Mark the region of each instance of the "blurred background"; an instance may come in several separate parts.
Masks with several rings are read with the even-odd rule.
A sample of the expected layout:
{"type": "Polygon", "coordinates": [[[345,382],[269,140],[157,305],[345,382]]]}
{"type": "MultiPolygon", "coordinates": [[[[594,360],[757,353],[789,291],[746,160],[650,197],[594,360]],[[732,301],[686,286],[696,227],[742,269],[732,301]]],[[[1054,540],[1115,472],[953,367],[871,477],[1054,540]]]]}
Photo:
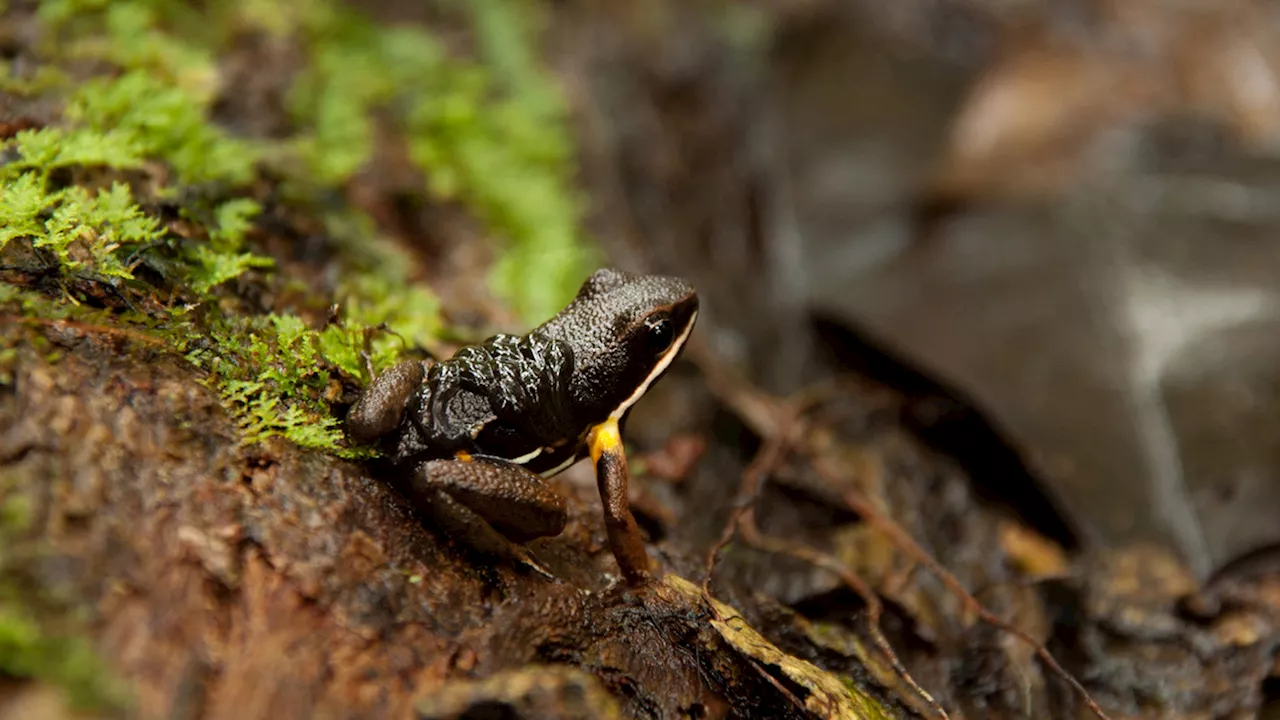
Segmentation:
{"type": "MultiPolygon", "coordinates": [[[[555,482],[572,499],[569,531],[534,548],[567,583],[549,588],[510,569],[480,568],[416,522],[371,476],[337,421],[371,374],[408,355],[446,354],[495,330],[522,331],[560,309],[596,265],[681,275],[698,288],[702,310],[690,352],[637,406],[627,437],[636,468],[632,500],[652,550],[672,573],[694,578],[739,501],[734,488],[768,433],[711,378],[732,373],[762,402],[845,377],[813,413],[816,443],[839,456],[848,488],[827,481],[799,456],[778,463],[756,505],[762,530],[836,554],[886,601],[885,632],[923,686],[967,717],[1084,717],[1069,688],[1009,638],[972,621],[967,608],[841,500],[855,486],[994,608],[1048,644],[1117,717],[1242,718],[1280,697],[1280,201],[1280,7],[1268,0],[446,0],[0,1],[0,305],[7,332],[0,340],[0,560],[0,617],[32,640],[7,657],[0,632],[0,679],[90,676],[38,631],[93,617],[96,647],[123,669],[154,716],[200,716],[208,706],[234,712],[242,688],[271,687],[284,707],[368,712],[517,664],[547,661],[538,633],[561,634],[558,661],[587,668],[636,714],[705,709],[705,667],[633,656],[574,636],[588,596],[613,572],[586,463],[555,482]],[[238,664],[221,656],[240,613],[206,633],[209,609],[278,601],[276,579],[316,609],[306,693],[287,658],[293,638],[238,664]],[[491,615],[497,586],[526,605],[555,611],[491,615]],[[101,441],[87,449],[66,431],[93,421],[101,441]],[[366,669],[329,649],[354,637],[366,669]],[[156,429],[154,447],[119,438],[140,425],[156,429]],[[154,656],[167,627],[197,629],[154,656]],[[80,342],[63,320],[118,343],[80,342]],[[128,584],[133,605],[102,600],[128,584]]],[[[930,716],[931,705],[868,651],[865,600],[823,569],[740,541],[726,553],[713,589],[774,641],[909,716],[930,716]]],[[[644,640],[683,658],[676,632],[644,640]]],[[[246,647],[277,630],[246,623],[246,647]]]]}
{"type": "MultiPolygon", "coordinates": [[[[1277,244],[1277,139],[1280,135],[1280,14],[1266,1],[1174,2],[1147,0],[825,2],[814,0],[722,5],[712,21],[697,9],[644,3],[610,12],[583,53],[639,60],[647,78],[621,78],[602,70],[579,100],[611,137],[610,168],[593,167],[628,211],[637,241],[662,268],[691,275],[710,300],[717,349],[748,364],[774,390],[795,389],[823,348],[843,345],[857,357],[844,359],[896,388],[942,400],[920,408],[920,427],[1058,537],[1094,546],[1146,541],[1172,548],[1202,579],[1232,559],[1280,543],[1280,248],[1277,244]],[[606,39],[612,22],[642,24],[647,33],[626,51],[606,39]],[[675,175],[677,190],[666,194],[653,178],[675,175]]],[[[606,238],[628,236],[612,225],[606,238]]]]}

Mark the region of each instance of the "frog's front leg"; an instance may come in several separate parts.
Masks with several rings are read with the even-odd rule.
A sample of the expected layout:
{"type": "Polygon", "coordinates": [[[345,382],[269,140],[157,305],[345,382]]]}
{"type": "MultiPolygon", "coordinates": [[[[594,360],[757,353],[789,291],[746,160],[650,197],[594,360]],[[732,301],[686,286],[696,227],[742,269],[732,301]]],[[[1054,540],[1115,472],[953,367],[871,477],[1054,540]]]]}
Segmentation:
{"type": "Polygon", "coordinates": [[[461,454],[454,460],[432,460],[419,464],[413,474],[411,491],[426,507],[441,528],[477,550],[525,563],[545,574],[550,575],[536,563],[527,549],[519,545],[535,538],[556,535],[563,531],[567,520],[566,501],[536,475],[519,465],[496,458],[461,454]]]}
{"type": "Polygon", "coordinates": [[[643,584],[650,579],[649,559],[638,527],[629,507],[628,486],[629,472],[617,420],[612,418],[590,430],[588,444],[596,471],[598,487],[601,496],[607,534],[613,554],[627,582],[633,586],[643,584]]]}
{"type": "Polygon", "coordinates": [[[422,361],[405,361],[374,378],[350,409],[347,416],[348,435],[358,442],[368,442],[389,433],[400,425],[406,406],[406,401],[413,392],[418,389],[426,375],[426,367],[422,361]]]}

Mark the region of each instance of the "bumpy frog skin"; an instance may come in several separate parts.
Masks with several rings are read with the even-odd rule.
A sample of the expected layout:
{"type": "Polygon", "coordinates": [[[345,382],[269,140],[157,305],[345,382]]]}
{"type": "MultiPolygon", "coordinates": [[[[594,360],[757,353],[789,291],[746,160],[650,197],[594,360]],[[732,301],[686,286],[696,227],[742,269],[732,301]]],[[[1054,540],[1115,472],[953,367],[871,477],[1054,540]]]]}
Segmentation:
{"type": "Polygon", "coordinates": [[[560,534],[567,521],[564,500],[543,482],[589,454],[595,464],[611,548],[628,583],[643,583],[649,576],[649,561],[627,500],[627,474],[619,427],[630,409],[677,357],[693,329],[698,309],[696,291],[677,278],[600,269],[590,276],[569,306],[525,336],[496,335],[478,345],[463,348],[446,362],[402,362],[376,378],[347,414],[348,435],[359,441],[381,440],[397,470],[406,474],[405,492],[446,531],[480,550],[515,559],[545,573],[521,544],[535,538],[560,534]]]}

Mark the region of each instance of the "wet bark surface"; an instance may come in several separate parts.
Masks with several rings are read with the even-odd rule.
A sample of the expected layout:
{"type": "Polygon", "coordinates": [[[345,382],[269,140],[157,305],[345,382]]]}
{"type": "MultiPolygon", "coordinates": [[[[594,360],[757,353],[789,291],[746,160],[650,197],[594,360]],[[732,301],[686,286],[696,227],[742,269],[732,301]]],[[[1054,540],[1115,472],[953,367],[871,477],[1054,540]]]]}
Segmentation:
{"type": "MultiPolygon", "coordinates": [[[[46,343],[21,344],[0,410],[6,478],[35,506],[34,521],[20,540],[37,538],[49,548],[23,570],[33,583],[86,601],[96,609],[93,627],[101,651],[134,688],[140,717],[408,716],[454,717],[476,706],[510,704],[527,717],[732,715],[805,717],[804,702],[819,691],[780,690],[746,650],[739,652],[712,623],[733,621],[728,607],[714,609],[695,586],[675,579],[638,591],[617,584],[589,475],[555,483],[572,498],[571,524],[560,537],[533,543],[533,550],[561,581],[474,558],[422,526],[401,498],[359,466],[283,445],[242,450],[216,398],[173,358],[54,332],[49,340],[64,354],[53,364],[32,348],[46,343]]],[[[15,323],[5,328],[34,338],[40,333],[15,323]]]]}
{"type": "MultiPolygon", "coordinates": [[[[91,603],[98,648],[134,687],[139,717],[407,716],[458,717],[501,706],[522,717],[827,717],[850,711],[849,696],[827,705],[823,694],[838,675],[897,714],[930,714],[873,649],[862,625],[863,602],[831,573],[781,553],[731,547],[712,584],[719,606],[679,576],[698,579],[735,498],[744,428],[722,417],[705,455],[678,484],[648,476],[636,504],[668,578],[635,591],[617,584],[589,474],[570,472],[554,483],[570,498],[571,521],[563,535],[531,545],[560,582],[474,556],[425,528],[401,498],[361,467],[283,445],[241,450],[216,399],[171,357],[86,337],[9,325],[8,330],[46,339],[63,354],[53,363],[35,341],[21,349],[0,410],[6,477],[34,501],[36,522],[26,531],[50,548],[23,570],[32,582],[91,603]],[[787,676],[801,663],[836,673],[808,686],[787,676]],[[733,623],[746,621],[764,637],[737,643],[733,623]]],[[[1072,717],[1073,697],[1030,656],[1030,648],[968,617],[960,601],[838,500],[846,488],[815,476],[809,452],[833,459],[848,484],[886,504],[900,524],[989,607],[1053,647],[1116,717],[1157,705],[1189,717],[1256,707],[1278,643],[1274,581],[1259,572],[1202,601],[1194,615],[1179,605],[1197,586],[1175,560],[1158,552],[1082,559],[1076,578],[1028,586],[1029,569],[1060,563],[1062,556],[1018,541],[1020,525],[976,503],[961,472],[921,448],[896,426],[894,405],[863,390],[829,398],[803,451],[781,465],[755,507],[760,533],[828,551],[866,579],[890,605],[882,624],[913,676],[959,717],[1072,717]]],[[[695,373],[672,377],[672,386],[698,384],[695,373]]]]}

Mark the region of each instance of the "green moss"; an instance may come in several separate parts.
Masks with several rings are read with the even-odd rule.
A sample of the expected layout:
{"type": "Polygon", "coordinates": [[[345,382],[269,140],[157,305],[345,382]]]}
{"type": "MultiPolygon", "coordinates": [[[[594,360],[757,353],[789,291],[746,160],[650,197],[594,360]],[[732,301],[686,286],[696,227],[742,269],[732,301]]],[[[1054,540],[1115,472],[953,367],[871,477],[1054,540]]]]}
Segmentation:
{"type": "Polygon", "coordinates": [[[131,270],[126,258],[134,249],[159,239],[158,223],[143,214],[133,201],[129,187],[118,183],[95,193],[76,186],[53,192],[49,191],[39,172],[27,172],[3,184],[0,196],[0,252],[15,239],[28,240],[33,248],[51,253],[65,273],[88,272],[99,278],[132,278],[131,270]]]}
{"type": "MultiPolygon", "coordinates": [[[[99,279],[131,279],[137,251],[165,241],[159,221],[147,215],[134,200],[130,186],[116,181],[109,188],[92,192],[78,185],[52,190],[49,177],[54,170],[73,167],[133,168],[142,165],[144,155],[158,153],[154,139],[145,133],[134,133],[125,126],[108,130],[49,128],[23,132],[0,147],[14,150],[18,158],[0,169],[0,252],[14,239],[29,242],[32,248],[52,254],[61,272],[99,279]]],[[[196,292],[201,294],[253,267],[270,267],[271,260],[242,251],[247,220],[257,211],[257,205],[249,200],[232,200],[220,206],[208,242],[186,246],[189,264],[185,271],[196,292]]],[[[193,149],[179,142],[183,152],[193,149]]]]}
{"type": "MultiPolygon", "coordinates": [[[[560,92],[537,56],[539,21],[537,4],[504,2],[500,0],[470,0],[464,5],[472,15],[481,56],[491,70],[498,100],[489,102],[481,117],[468,131],[448,133],[429,123],[413,139],[454,161],[462,180],[463,195],[510,244],[493,270],[494,286],[533,324],[553,314],[573,296],[582,280],[599,261],[599,255],[580,233],[582,203],[573,184],[574,159],[567,115],[560,92]]],[[[447,128],[462,131],[461,125],[447,128]]]]}
{"type": "MultiPolygon", "coordinates": [[[[279,433],[308,446],[335,450],[339,434],[327,407],[318,408],[319,394],[313,386],[282,380],[264,360],[264,348],[277,348],[286,356],[295,350],[296,336],[277,340],[275,327],[264,331],[220,314],[211,290],[253,268],[268,268],[273,261],[246,250],[246,236],[261,208],[252,200],[235,198],[216,204],[200,226],[207,229],[207,238],[179,238],[167,232],[135,202],[129,185],[119,182],[95,192],[76,185],[54,190],[50,178],[55,171],[71,168],[134,169],[158,160],[173,170],[175,184],[165,187],[172,193],[196,183],[244,184],[253,178],[256,156],[248,145],[227,137],[204,118],[207,108],[189,93],[137,70],[117,77],[97,78],[82,85],[68,100],[64,126],[20,133],[5,145],[17,158],[0,168],[0,252],[15,241],[52,256],[62,274],[104,281],[133,280],[133,267],[143,250],[162,245],[178,250],[179,263],[167,265],[209,315],[222,356],[244,360],[239,370],[246,375],[262,375],[256,394],[241,385],[223,386],[223,375],[213,373],[214,384],[227,399],[251,442],[279,433]],[[311,392],[305,412],[299,398],[311,392]]],[[[165,333],[176,351],[205,340],[205,329],[190,322],[184,309],[173,310],[165,333]]],[[[23,313],[48,318],[73,314],[28,293],[8,293],[1,299],[17,303],[23,313]]],[[[110,325],[141,320],[134,312],[97,319],[110,325]]],[[[184,207],[186,215],[204,215],[201,202],[184,207]]]]}
{"type": "Polygon", "coordinates": [[[82,618],[69,606],[61,602],[51,593],[27,590],[20,571],[25,560],[38,556],[39,551],[25,534],[32,522],[32,505],[27,495],[12,491],[18,484],[12,476],[0,476],[0,675],[39,680],[60,688],[73,709],[94,712],[105,712],[124,708],[129,703],[125,687],[99,658],[84,635],[82,618]]]}
{"type": "Polygon", "coordinates": [[[24,175],[37,175],[43,188],[51,172],[59,169],[79,167],[91,168],[100,167],[122,170],[134,169],[142,166],[144,161],[141,150],[129,135],[112,130],[100,132],[66,128],[46,128],[20,132],[11,140],[4,143],[3,147],[12,150],[16,158],[0,167],[0,180],[12,181],[24,175]]]}
{"type": "Polygon", "coordinates": [[[0,532],[21,532],[26,530],[30,524],[32,508],[29,498],[22,494],[14,494],[0,499],[0,532]]]}
{"type": "Polygon", "coordinates": [[[321,352],[327,359],[352,377],[370,380],[361,354],[368,343],[370,364],[377,373],[395,363],[406,348],[431,347],[442,334],[439,300],[422,285],[413,283],[409,275],[412,260],[403,249],[386,239],[378,236],[367,217],[354,213],[331,213],[328,217],[328,232],[343,251],[351,268],[338,290],[339,322],[328,326],[321,335],[321,352]]]}
{"type": "Polygon", "coordinates": [[[413,75],[432,72],[433,58],[438,52],[433,39],[427,36],[422,44],[404,43],[403,38],[408,31],[387,31],[385,39],[375,26],[357,14],[326,8],[329,12],[318,12],[309,27],[310,63],[294,83],[288,102],[289,111],[302,130],[293,140],[293,149],[316,183],[331,186],[344,184],[363,168],[372,156],[374,137],[373,112],[396,97],[397,86],[413,75]]]}
{"type": "Polygon", "coordinates": [[[283,437],[305,447],[319,449],[345,456],[361,455],[360,450],[344,448],[341,427],[322,395],[332,376],[320,353],[320,336],[295,315],[280,314],[248,318],[224,318],[207,333],[213,347],[192,349],[186,356],[191,363],[208,372],[208,384],[218,391],[237,421],[244,444],[258,443],[275,436],[283,437]]]}
{"type": "Polygon", "coordinates": [[[17,365],[17,349],[13,347],[5,347],[0,350],[0,386],[11,386],[14,381],[14,371],[17,365]]]}
{"type": "MultiPolygon", "coordinates": [[[[405,348],[432,344],[440,332],[438,300],[427,290],[410,284],[406,276],[410,261],[397,246],[375,237],[349,248],[352,271],[340,286],[338,319],[318,331],[293,314],[277,314],[250,318],[222,317],[205,339],[213,343],[210,348],[189,351],[187,359],[209,372],[210,386],[218,390],[241,427],[243,441],[249,445],[279,435],[298,444],[350,458],[368,456],[369,449],[346,445],[341,427],[323,394],[342,375],[369,380],[363,353],[368,348],[368,364],[379,372],[397,361],[405,348]]],[[[361,217],[336,218],[330,229],[339,243],[354,243],[365,223],[361,217]]]]}
{"type": "Polygon", "coordinates": [[[375,111],[388,111],[396,127],[406,135],[410,158],[424,173],[429,190],[438,198],[461,201],[503,241],[503,251],[493,272],[494,288],[531,323],[547,318],[569,299],[598,257],[579,229],[581,203],[572,185],[573,155],[563,103],[534,53],[534,19],[527,5],[478,0],[465,6],[480,47],[481,61],[451,56],[432,35],[412,28],[379,28],[361,16],[329,5],[309,27],[312,63],[295,84],[289,105],[296,122],[305,129],[296,140],[296,150],[313,176],[328,184],[344,184],[367,165],[372,154],[375,111]]]}
{"type": "MultiPolygon", "coordinates": [[[[496,289],[531,322],[545,318],[569,298],[595,258],[578,229],[580,204],[572,188],[572,156],[562,100],[536,58],[536,16],[522,4],[485,2],[457,5],[478,42],[476,58],[459,57],[426,31],[380,26],[333,0],[287,4],[238,0],[195,7],[175,0],[50,0],[37,8],[46,28],[48,64],[23,79],[4,78],[5,87],[24,93],[62,95],[65,117],[54,127],[21,133],[0,148],[11,161],[0,166],[0,253],[24,247],[69,278],[107,283],[127,297],[169,304],[169,311],[104,313],[93,322],[140,325],[200,367],[235,417],[248,443],[279,435],[306,446],[350,456],[328,402],[339,379],[368,379],[367,366],[384,370],[408,348],[430,347],[442,333],[438,300],[411,276],[412,259],[378,233],[367,217],[331,204],[335,192],[369,166],[375,139],[374,118],[386,118],[404,140],[432,195],[460,201],[491,229],[504,248],[493,274],[496,289]],[[336,303],[336,321],[318,328],[286,310],[263,316],[237,316],[227,283],[252,270],[270,271],[274,264],[251,246],[260,206],[247,198],[265,166],[282,182],[280,197],[325,219],[344,272],[333,297],[305,300],[306,307],[336,303]],[[294,32],[308,55],[287,102],[297,132],[270,145],[234,137],[208,120],[219,87],[218,54],[246,29],[282,40],[294,32]],[[59,62],[88,57],[103,75],[71,83],[59,62]],[[178,209],[189,224],[181,232],[155,215],[157,198],[178,209]],[[154,273],[137,274],[140,262],[164,276],[155,288],[154,273]],[[178,287],[171,301],[156,295],[178,287]]],[[[38,303],[26,294],[8,300],[27,314],[88,317],[100,311],[65,303],[72,295],[38,303]]]]}
{"type": "Polygon", "coordinates": [[[251,268],[272,268],[275,262],[270,258],[244,251],[246,234],[252,226],[252,219],[262,211],[257,202],[247,199],[232,199],[218,206],[215,211],[215,221],[209,224],[209,242],[192,246],[189,251],[189,257],[192,263],[191,274],[192,287],[197,294],[205,295],[214,287],[237,277],[251,268]]]}
{"type": "Polygon", "coordinates": [[[194,96],[203,104],[212,98],[217,88],[217,74],[213,51],[223,24],[211,21],[201,9],[218,11],[224,8],[224,3],[205,4],[200,8],[171,0],[46,0],[38,5],[38,13],[47,30],[48,54],[60,57],[106,61],[126,70],[143,70],[194,96]]]}
{"type": "Polygon", "coordinates": [[[0,673],[19,678],[32,678],[53,684],[64,690],[72,709],[93,712],[123,706],[126,702],[122,686],[110,674],[107,667],[97,655],[85,637],[61,634],[46,624],[41,623],[17,601],[0,596],[0,673]]]}
{"type": "Polygon", "coordinates": [[[69,81],[66,73],[54,66],[43,66],[36,68],[29,76],[19,76],[16,72],[16,63],[12,61],[0,61],[0,91],[22,98],[40,96],[60,89],[66,86],[69,81]]]}
{"type": "Polygon", "coordinates": [[[573,186],[573,151],[562,97],[537,57],[538,9],[534,4],[482,0],[450,4],[474,31],[479,59],[452,56],[434,36],[418,29],[380,26],[333,0],[278,5],[257,0],[233,0],[196,9],[175,0],[52,0],[40,5],[40,14],[71,54],[108,60],[131,72],[123,83],[111,83],[114,94],[90,91],[97,102],[82,102],[71,109],[114,126],[132,127],[153,117],[168,131],[148,127],[146,155],[163,155],[184,180],[243,182],[261,155],[248,145],[213,136],[203,118],[217,87],[216,55],[240,29],[252,28],[282,38],[292,29],[303,34],[310,60],[296,80],[288,104],[299,132],[270,156],[315,186],[341,186],[367,165],[372,154],[375,114],[381,114],[405,135],[411,159],[424,171],[429,189],[439,198],[460,200],[502,240],[503,251],[492,273],[495,290],[530,322],[543,320],[568,300],[599,257],[580,231],[581,202],[573,186]]]}
{"type": "Polygon", "coordinates": [[[66,119],[89,130],[124,136],[142,156],[162,160],[174,170],[179,185],[218,182],[234,186],[247,184],[254,176],[254,166],[258,159],[258,151],[249,143],[231,137],[207,121],[208,101],[143,71],[133,71],[118,77],[96,79],[83,84],[66,107],[66,119]]]}

